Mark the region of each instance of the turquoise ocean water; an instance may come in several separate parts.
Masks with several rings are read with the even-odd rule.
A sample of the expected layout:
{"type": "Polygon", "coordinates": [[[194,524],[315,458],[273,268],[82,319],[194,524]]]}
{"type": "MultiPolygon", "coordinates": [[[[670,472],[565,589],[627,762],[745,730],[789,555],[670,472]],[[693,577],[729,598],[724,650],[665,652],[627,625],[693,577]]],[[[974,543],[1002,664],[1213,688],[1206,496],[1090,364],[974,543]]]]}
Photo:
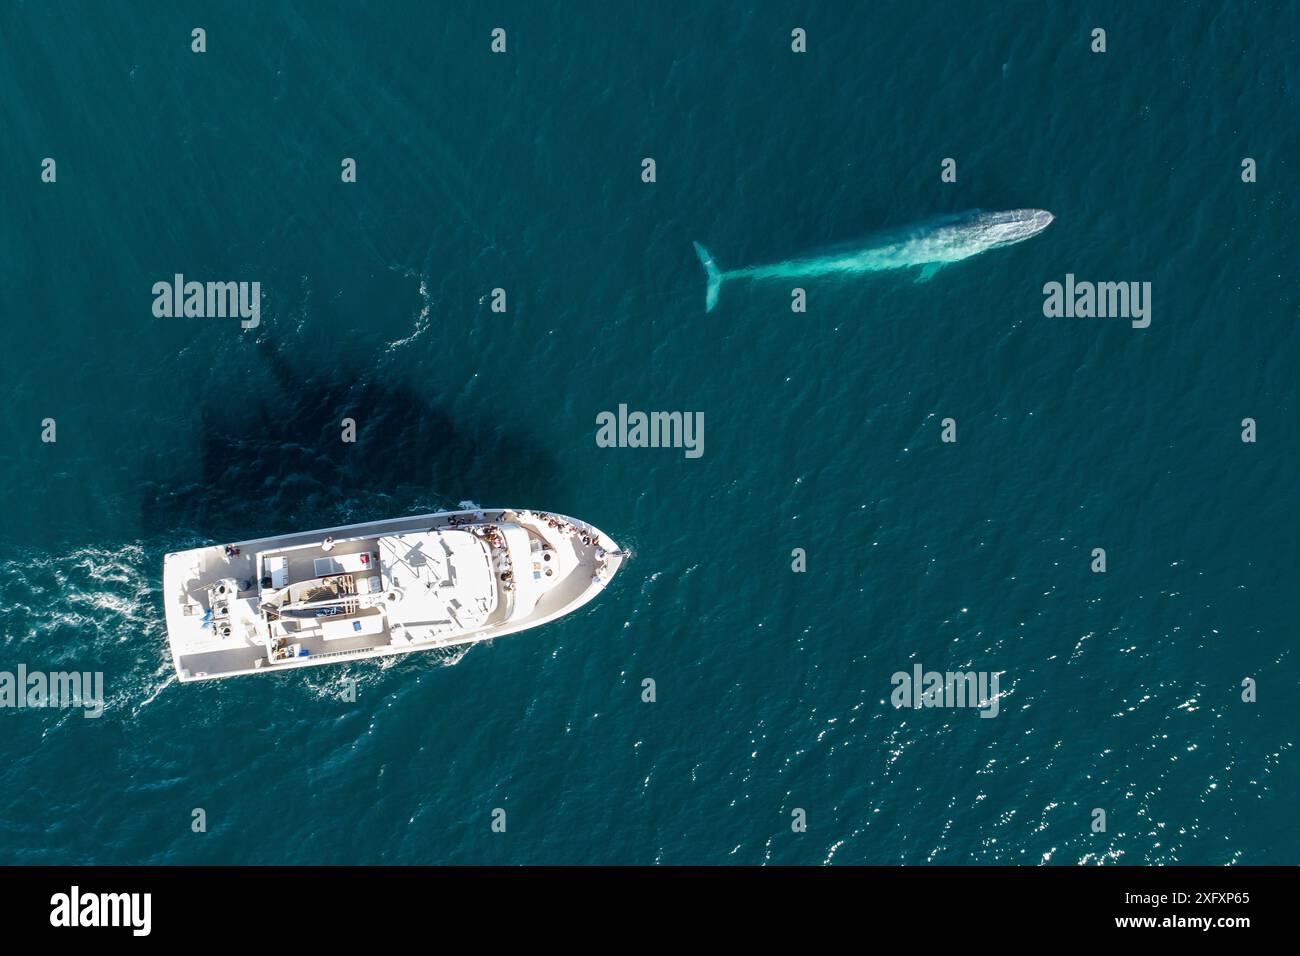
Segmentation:
{"type": "Polygon", "coordinates": [[[0,357],[0,670],[103,670],[108,709],[95,721],[70,711],[0,710],[0,863],[1153,863],[1256,864],[1297,862],[1297,425],[1299,5],[1253,3],[393,3],[53,4],[9,0],[0,6],[0,288],[5,346],[0,357]],[[172,676],[159,603],[161,555],[179,548],[438,509],[464,500],[569,513],[596,523],[636,554],[601,599],[556,624],[465,651],[180,687],[172,676]],[[808,282],[808,312],[793,314],[783,285],[731,283],[707,316],[696,239],[727,268],[781,259],[948,212],[1048,208],[1057,221],[1033,241],[956,264],[920,285],[907,273],[808,282]],[[1000,714],[892,708],[890,675],[914,666],[1002,671],[1000,714]],[[245,333],[233,319],[154,318],[151,286],[173,277],[262,282],[263,324],[245,333]],[[596,447],[595,415],[618,408],[703,411],[706,453],[596,447]],[[1043,283],[1079,279],[1152,282],[1152,324],[1042,316],[1043,283]],[[357,444],[337,440],[342,417],[358,420],[357,444]],[[492,28],[507,29],[507,54],[490,53],[492,28]],[[341,158],[357,159],[358,182],[340,182],[341,158]],[[792,28],[807,30],[808,53],[790,52],[792,28]],[[957,159],[957,183],[940,182],[942,158],[957,159]],[[1107,29],[1107,52],[1089,51],[1092,28],[1107,29]],[[207,30],[207,53],[190,52],[192,28],[207,30]],[[1241,182],[1242,158],[1257,160],[1258,183],[1241,182]],[[945,417],[957,420],[958,442],[939,442],[945,417]],[[1089,571],[1095,547],[1107,549],[1107,573],[1089,571]],[[1257,419],[1258,442],[1239,440],[1245,417],[1257,419]],[[656,159],[657,182],[641,182],[642,158],[656,159]],[[490,310],[495,287],[507,289],[508,312],[490,310]]]}

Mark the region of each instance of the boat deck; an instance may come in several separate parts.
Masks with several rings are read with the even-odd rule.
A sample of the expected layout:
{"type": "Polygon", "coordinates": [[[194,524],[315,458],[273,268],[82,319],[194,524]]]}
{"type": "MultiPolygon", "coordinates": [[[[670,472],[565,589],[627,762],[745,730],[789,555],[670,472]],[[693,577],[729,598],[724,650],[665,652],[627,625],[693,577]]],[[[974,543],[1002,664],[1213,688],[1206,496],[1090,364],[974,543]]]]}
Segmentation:
{"type": "Polygon", "coordinates": [[[495,509],[431,514],[202,548],[168,555],[164,562],[164,597],[174,661],[182,680],[205,679],[379,656],[485,640],[545,623],[591,600],[610,580],[625,558],[612,540],[593,527],[560,515],[495,509]],[[209,621],[215,613],[208,588],[233,579],[235,592],[219,635],[209,621]],[[283,557],[271,588],[266,561],[283,557]],[[400,580],[408,590],[400,595],[381,585],[381,567],[385,586],[400,580]],[[276,611],[265,613],[268,595],[282,603],[276,611]],[[428,535],[467,528],[478,530],[459,535],[428,535]],[[327,537],[336,539],[328,550],[322,545],[327,537]]]}

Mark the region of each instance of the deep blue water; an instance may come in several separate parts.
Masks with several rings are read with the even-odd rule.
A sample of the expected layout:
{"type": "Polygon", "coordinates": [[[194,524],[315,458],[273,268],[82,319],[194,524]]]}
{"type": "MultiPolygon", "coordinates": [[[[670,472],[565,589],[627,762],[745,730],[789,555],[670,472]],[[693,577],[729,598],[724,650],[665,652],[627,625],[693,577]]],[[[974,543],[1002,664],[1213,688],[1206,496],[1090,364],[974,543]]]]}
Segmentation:
{"type": "Polygon", "coordinates": [[[0,668],[103,670],[109,702],[98,721],[57,710],[0,710],[0,863],[1295,863],[1300,852],[1295,576],[1299,565],[1296,274],[1300,7],[1287,3],[456,4],[406,3],[52,4],[11,0],[0,7],[0,290],[5,346],[0,353],[0,668]],[[601,599],[557,624],[452,654],[183,686],[172,677],[159,600],[161,555],[183,547],[438,509],[465,500],[577,514],[636,551],[601,599]],[[783,285],[731,283],[710,315],[691,240],[702,240],[725,267],[773,261],[949,212],[1049,208],[1057,221],[1034,240],[953,265],[925,284],[906,272],[808,283],[808,312],[795,315],[783,285]],[[890,675],[915,665],[1003,672],[999,715],[892,707],[890,675]],[[262,326],[245,333],[233,319],[154,317],[152,283],[186,277],[263,283],[262,326]],[[618,407],[704,412],[706,453],[595,447],[595,415],[618,407]],[[1042,316],[1043,284],[1079,279],[1152,282],[1152,323],[1042,316]],[[337,440],[342,417],[359,421],[357,444],[337,440]],[[791,28],[807,29],[808,53],[790,52],[791,28]],[[207,53],[190,52],[191,28],[207,29],[207,53]],[[341,183],[341,158],[357,159],[358,182],[341,183]],[[495,26],[507,29],[507,54],[489,52],[495,26]],[[940,182],[942,158],[957,159],[957,183],[940,182]],[[1092,28],[1107,29],[1107,52],[1089,51],[1092,28]],[[1240,441],[1244,417],[1257,419],[1258,442],[1240,441]],[[1089,571],[1095,547],[1107,549],[1107,573],[1089,571]],[[1242,158],[1257,160],[1258,182],[1242,183],[1242,158]],[[807,550],[807,572],[791,572],[791,549],[807,550]],[[490,832],[495,807],[507,809],[507,833],[490,832]],[[489,309],[495,287],[507,289],[508,312],[489,309]],[[641,182],[642,158],[656,159],[657,182],[641,182]]]}

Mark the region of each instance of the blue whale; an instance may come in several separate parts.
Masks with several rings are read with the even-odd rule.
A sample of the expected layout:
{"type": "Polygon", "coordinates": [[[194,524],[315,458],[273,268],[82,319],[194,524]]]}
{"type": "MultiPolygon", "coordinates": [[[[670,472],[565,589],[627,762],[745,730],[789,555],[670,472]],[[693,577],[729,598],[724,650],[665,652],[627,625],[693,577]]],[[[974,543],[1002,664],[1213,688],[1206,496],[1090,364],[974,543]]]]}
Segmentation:
{"type": "Polygon", "coordinates": [[[937,218],[845,247],[777,263],[722,271],[705,247],[697,242],[693,245],[707,275],[706,312],[715,308],[724,280],[744,278],[756,280],[810,278],[835,275],[852,275],[917,266],[922,267],[916,281],[927,281],[944,265],[962,260],[986,251],[1024,241],[1047,228],[1055,218],[1050,212],[1040,209],[1019,209],[999,212],[973,211],[937,218]]]}

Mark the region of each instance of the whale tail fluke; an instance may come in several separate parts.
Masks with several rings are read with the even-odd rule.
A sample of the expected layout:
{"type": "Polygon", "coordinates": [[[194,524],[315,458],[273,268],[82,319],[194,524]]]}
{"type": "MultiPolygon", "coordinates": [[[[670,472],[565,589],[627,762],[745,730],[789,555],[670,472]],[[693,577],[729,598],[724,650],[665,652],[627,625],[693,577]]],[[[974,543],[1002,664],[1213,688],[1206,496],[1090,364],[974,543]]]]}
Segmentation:
{"type": "Polygon", "coordinates": [[[706,312],[712,311],[717,302],[724,276],[712,257],[704,246],[698,242],[693,242],[694,248],[706,272],[707,277],[706,300],[706,312]]]}

